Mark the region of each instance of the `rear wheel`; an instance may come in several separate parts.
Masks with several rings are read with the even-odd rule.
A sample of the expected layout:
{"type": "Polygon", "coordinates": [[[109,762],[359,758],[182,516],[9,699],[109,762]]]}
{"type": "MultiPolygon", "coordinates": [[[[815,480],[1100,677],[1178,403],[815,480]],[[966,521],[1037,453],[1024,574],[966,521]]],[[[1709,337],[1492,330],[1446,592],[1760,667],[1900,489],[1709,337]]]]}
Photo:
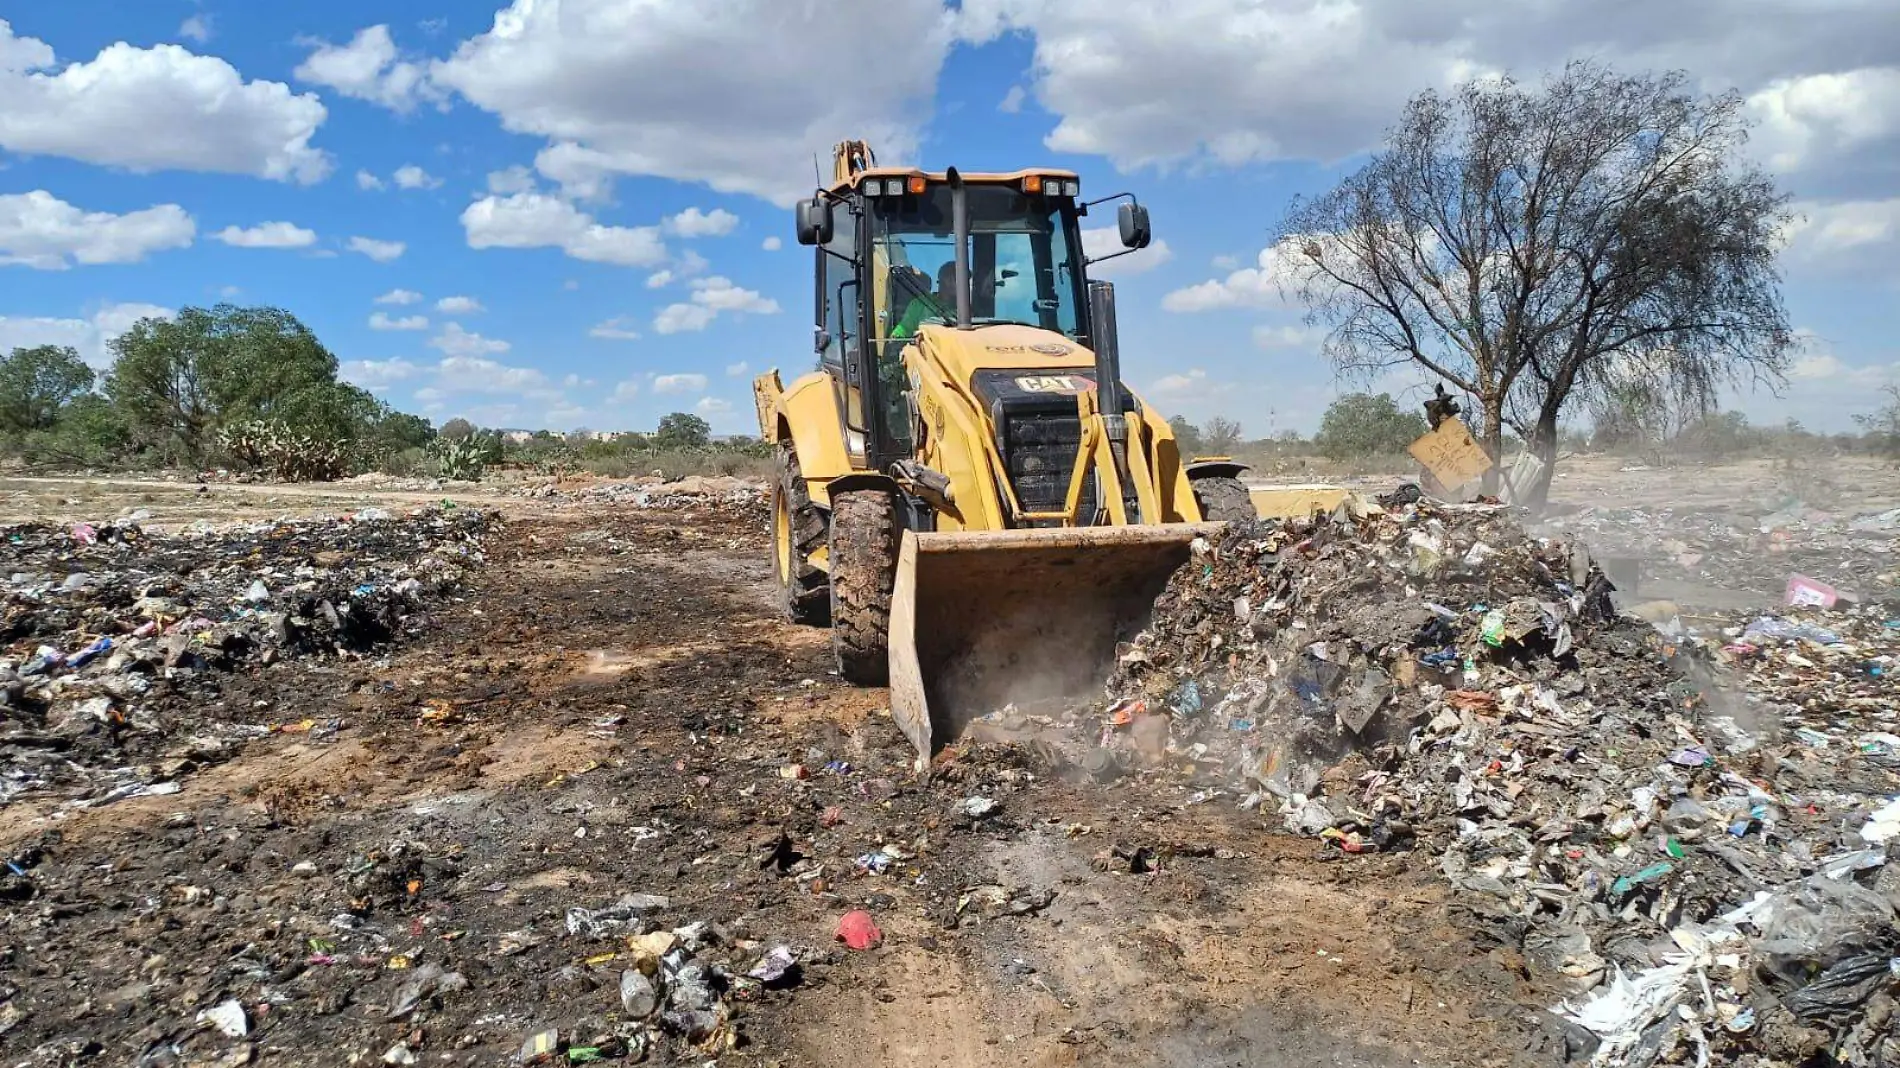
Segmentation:
{"type": "Polygon", "coordinates": [[[1228,477],[1208,477],[1192,481],[1193,491],[1204,520],[1212,522],[1231,522],[1258,518],[1249,490],[1239,479],[1228,477]]]}
{"type": "Polygon", "coordinates": [[[829,537],[830,603],[833,647],[840,673],[846,680],[859,685],[884,685],[888,680],[888,625],[902,528],[895,501],[889,493],[878,490],[857,490],[833,494],[829,537]]]}
{"type": "Polygon", "coordinates": [[[828,620],[829,602],[826,573],[809,563],[809,556],[825,544],[827,532],[826,516],[812,502],[795,453],[790,447],[782,447],[778,455],[778,476],[772,497],[772,530],[775,574],[779,584],[784,611],[794,623],[821,626],[828,620]]]}

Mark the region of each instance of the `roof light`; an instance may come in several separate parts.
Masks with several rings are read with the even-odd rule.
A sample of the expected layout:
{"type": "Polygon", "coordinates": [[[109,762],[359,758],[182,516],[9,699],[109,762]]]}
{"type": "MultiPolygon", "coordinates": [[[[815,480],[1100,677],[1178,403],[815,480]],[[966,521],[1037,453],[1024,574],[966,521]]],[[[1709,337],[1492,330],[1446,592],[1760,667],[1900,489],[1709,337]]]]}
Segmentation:
{"type": "Polygon", "coordinates": [[[1040,194],[1043,189],[1043,178],[1039,175],[1029,175],[1023,179],[1023,191],[1027,194],[1040,194]]]}
{"type": "Polygon", "coordinates": [[[1062,183],[1062,195],[1072,198],[1076,198],[1080,196],[1079,187],[1079,182],[1074,179],[1069,179],[1062,183]]]}
{"type": "Polygon", "coordinates": [[[912,194],[923,194],[926,190],[926,180],[922,174],[913,174],[908,179],[908,192],[912,194]]]}

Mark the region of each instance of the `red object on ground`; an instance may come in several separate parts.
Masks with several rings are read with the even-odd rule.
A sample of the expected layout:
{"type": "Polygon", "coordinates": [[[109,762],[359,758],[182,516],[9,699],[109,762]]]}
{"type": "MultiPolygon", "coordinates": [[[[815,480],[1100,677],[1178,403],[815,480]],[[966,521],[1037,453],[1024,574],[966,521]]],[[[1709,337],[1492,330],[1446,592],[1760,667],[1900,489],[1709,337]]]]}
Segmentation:
{"type": "Polygon", "coordinates": [[[840,918],[835,936],[853,950],[869,950],[881,944],[883,935],[872,916],[864,910],[853,910],[840,918]]]}

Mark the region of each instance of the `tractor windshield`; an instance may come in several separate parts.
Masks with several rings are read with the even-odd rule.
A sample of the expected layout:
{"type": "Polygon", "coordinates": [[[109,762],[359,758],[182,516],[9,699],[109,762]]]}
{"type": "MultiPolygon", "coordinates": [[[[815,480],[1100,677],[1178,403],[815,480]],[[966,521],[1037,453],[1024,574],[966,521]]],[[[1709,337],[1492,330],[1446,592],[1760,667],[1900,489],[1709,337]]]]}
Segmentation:
{"type": "MultiPolygon", "coordinates": [[[[971,245],[969,252],[972,315],[975,324],[1018,323],[1078,337],[1083,292],[1080,251],[1073,213],[1066,200],[1026,195],[1011,185],[973,184],[966,187],[971,245]]],[[[934,183],[926,193],[871,201],[872,237],[873,332],[879,341],[911,336],[920,323],[954,321],[956,302],[953,285],[938,282],[955,257],[951,189],[934,183]]]]}

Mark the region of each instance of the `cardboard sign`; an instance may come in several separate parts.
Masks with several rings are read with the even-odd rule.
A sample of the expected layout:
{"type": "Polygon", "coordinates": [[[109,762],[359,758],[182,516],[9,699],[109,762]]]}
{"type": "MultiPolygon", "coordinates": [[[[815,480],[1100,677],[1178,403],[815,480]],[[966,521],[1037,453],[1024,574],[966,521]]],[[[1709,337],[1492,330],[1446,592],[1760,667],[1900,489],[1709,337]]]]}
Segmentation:
{"type": "Polygon", "coordinates": [[[1408,447],[1408,453],[1422,464],[1445,487],[1456,487],[1480,477],[1493,466],[1491,458],[1475,440],[1460,419],[1452,417],[1442,422],[1437,428],[1420,437],[1408,447]]]}

